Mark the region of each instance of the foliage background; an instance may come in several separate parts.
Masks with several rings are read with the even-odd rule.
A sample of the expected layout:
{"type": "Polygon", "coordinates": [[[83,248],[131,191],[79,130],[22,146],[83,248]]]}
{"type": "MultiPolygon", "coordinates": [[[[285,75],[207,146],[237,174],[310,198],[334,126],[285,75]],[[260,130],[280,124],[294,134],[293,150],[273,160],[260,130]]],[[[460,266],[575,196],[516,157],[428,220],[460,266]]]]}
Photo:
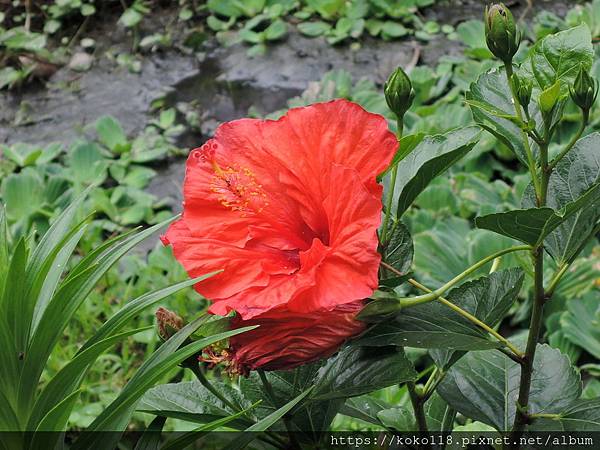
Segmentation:
{"type": "MultiPolygon", "coordinates": [[[[12,236],[26,235],[31,229],[46,230],[51,220],[92,182],[99,183],[86,202],[85,209],[98,211],[76,252],[80,256],[87,254],[104,239],[137,226],[156,224],[170,216],[178,201],[171,196],[181,179],[181,160],[190,146],[198,146],[219,121],[246,115],[277,118],[285,108],[344,96],[390,119],[390,128],[396,127],[387,110],[381,88],[382,74],[361,79],[363,72],[352,55],[372,52],[390,58],[389,71],[399,62],[409,67],[417,97],[407,119],[407,132],[440,133],[472,122],[470,110],[464,106],[464,93],[478,74],[496,65],[484,43],[479,1],[459,23],[444,12],[457,6],[431,0],[400,2],[390,0],[352,1],[248,1],[242,9],[229,2],[180,1],[176,6],[155,2],[106,2],[60,0],[40,2],[29,8],[18,2],[4,2],[0,15],[0,104],[2,124],[0,154],[0,199],[5,203],[12,236]],[[228,67],[212,67],[213,61],[227,61],[227,54],[260,64],[305,35],[351,60],[307,84],[274,90],[247,81],[215,83],[228,67]],[[89,107],[98,113],[70,123],[41,115],[36,107],[52,98],[66,99],[67,107],[89,111],[71,100],[88,95],[95,87],[80,80],[92,80],[97,72],[147,85],[142,95],[151,99],[138,109],[136,119],[117,120],[92,102],[89,107]],[[160,73],[160,61],[176,64],[183,82],[174,83],[175,90],[165,92],[160,73]],[[443,48],[435,61],[426,60],[428,48],[443,48]],[[390,48],[401,48],[404,53],[397,62],[390,48]],[[200,95],[209,95],[212,105],[197,102],[200,95]],[[117,29],[114,37],[95,30],[117,29]],[[50,133],[53,126],[65,130],[62,135],[50,133]]],[[[473,227],[474,216],[517,208],[528,180],[504,145],[485,133],[473,152],[427,188],[404,217],[414,240],[414,275],[434,289],[486,255],[513,244],[510,240],[473,227]]],[[[598,241],[592,242],[566,276],[545,314],[546,341],[577,363],[585,381],[583,397],[594,398],[600,396],[600,274],[598,241]]],[[[151,244],[130,254],[103,278],[66,329],[43,375],[47,382],[124,301],[187,277],[167,248],[151,244]]],[[[153,329],[131,337],[98,360],[83,382],[81,398],[68,421],[71,428],[85,428],[105,407],[159,343],[153,329]]],[[[529,42],[585,21],[596,40],[600,35],[600,0],[567,8],[557,2],[545,2],[525,14],[529,42]],[[543,9],[550,4],[558,14],[543,9]]],[[[401,428],[402,409],[408,402],[405,390],[393,386],[352,402],[376,402],[399,405],[399,410],[380,415],[378,424],[340,415],[334,420],[334,429],[401,428]]],[[[519,300],[501,326],[505,334],[519,335],[530,310],[530,282],[524,283],[519,300]]],[[[171,296],[163,305],[189,318],[206,308],[206,302],[190,289],[171,296]]],[[[559,131],[559,143],[567,143],[576,128],[575,108],[559,131]]],[[[410,349],[408,355],[421,370],[428,359],[425,350],[410,349]]],[[[150,310],[136,319],[135,328],[154,324],[150,310]]],[[[169,418],[169,429],[189,429],[192,424],[169,418]]],[[[108,109],[116,112],[137,100],[122,98],[108,109]]],[[[152,416],[136,412],[132,427],[148,423],[152,416]]],[[[600,129],[600,114],[597,107],[593,110],[590,129],[600,129]]],[[[230,385],[233,381],[216,370],[210,375],[230,385]]],[[[181,378],[182,372],[174,369],[162,381],[181,378]]],[[[516,255],[504,258],[503,267],[514,266],[516,255]]],[[[596,58],[592,71],[600,79],[600,64],[596,58]]],[[[516,59],[526,57],[525,44],[516,59]]],[[[472,275],[486,274],[489,266],[472,275]]]]}

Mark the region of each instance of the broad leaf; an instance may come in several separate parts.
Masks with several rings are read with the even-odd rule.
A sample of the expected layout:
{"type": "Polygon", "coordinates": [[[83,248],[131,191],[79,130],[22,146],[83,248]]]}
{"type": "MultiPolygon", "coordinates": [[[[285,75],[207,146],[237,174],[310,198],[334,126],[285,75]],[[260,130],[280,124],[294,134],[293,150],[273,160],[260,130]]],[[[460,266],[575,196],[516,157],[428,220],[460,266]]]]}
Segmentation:
{"type": "MultiPolygon", "coordinates": [[[[383,260],[401,273],[405,274],[411,269],[413,254],[413,242],[409,230],[402,222],[398,222],[392,232],[383,252],[383,260]]],[[[384,270],[389,276],[385,277],[386,279],[391,278],[398,278],[395,274],[384,270]]]]}
{"type": "Polygon", "coordinates": [[[398,197],[396,214],[398,218],[405,212],[415,199],[435,177],[442,173],[472,149],[479,139],[480,133],[476,127],[467,127],[451,131],[443,135],[429,136],[422,139],[411,152],[398,163],[398,172],[395,193],[398,197]]]}
{"type": "MultiPolygon", "coordinates": [[[[509,118],[516,115],[511,92],[504,69],[495,69],[481,75],[476,82],[471,84],[470,89],[466,94],[467,102],[471,107],[475,122],[492,134],[512,151],[524,165],[529,166],[523,139],[523,133],[519,125],[509,118]]],[[[533,103],[530,107],[532,116],[536,118],[540,114],[533,103]]],[[[537,145],[530,139],[530,145],[535,155],[537,145]]]]}
{"type": "MultiPolygon", "coordinates": [[[[578,210],[573,213],[549,234],[544,241],[546,251],[559,263],[568,262],[575,258],[590,237],[596,225],[600,219],[600,198],[595,193],[600,182],[600,159],[597,154],[597,150],[600,146],[600,133],[592,133],[578,141],[567,155],[559,161],[552,173],[548,183],[547,206],[557,211],[566,208],[587,194],[591,196],[586,201],[586,207],[578,210]]],[[[530,185],[525,192],[523,199],[523,206],[528,209],[536,204],[533,190],[530,185]]]]}
{"type": "Polygon", "coordinates": [[[600,200],[600,184],[596,184],[574,201],[567,204],[558,211],[548,208],[536,208],[516,210],[477,217],[475,221],[477,227],[494,231],[505,236],[511,237],[525,243],[535,246],[539,245],[550,233],[578,212],[593,206],[600,200]]]}
{"type": "MultiPolygon", "coordinates": [[[[469,352],[450,369],[438,387],[438,392],[449,404],[465,416],[492,426],[500,431],[509,430],[512,426],[515,416],[521,369],[518,364],[500,352],[490,350],[481,352],[469,352]]],[[[572,405],[579,397],[582,389],[580,375],[570,364],[568,358],[557,350],[545,345],[538,345],[534,361],[529,407],[529,413],[560,413],[572,405]]]]}
{"type": "Polygon", "coordinates": [[[412,364],[401,350],[393,347],[373,348],[353,345],[349,345],[343,349],[336,355],[328,360],[319,371],[313,394],[311,398],[317,400],[343,398],[357,396],[393,385],[416,379],[417,375],[412,364]]]}
{"type": "MultiPolygon", "coordinates": [[[[501,346],[501,344],[491,338],[481,329],[444,304],[436,301],[404,309],[399,312],[394,320],[387,320],[377,325],[358,341],[364,345],[396,345],[427,348],[440,348],[458,350],[482,350],[501,346]]],[[[446,298],[453,303],[492,327],[502,319],[518,295],[523,279],[523,273],[517,268],[492,273],[488,276],[464,284],[450,291],[446,298]]]]}
{"type": "Polygon", "coordinates": [[[530,56],[530,67],[540,87],[545,89],[560,81],[565,92],[573,82],[582,64],[587,71],[591,68],[594,55],[591,33],[587,26],[582,25],[554,34],[548,35],[534,46],[530,56]]]}
{"type": "Polygon", "coordinates": [[[596,291],[580,299],[569,299],[567,302],[568,311],[563,314],[560,319],[560,324],[565,337],[570,341],[582,348],[587,352],[599,359],[600,359],[600,304],[596,291]]]}
{"type": "Polygon", "coordinates": [[[363,395],[365,396],[356,397],[347,399],[344,405],[340,409],[340,414],[355,418],[380,426],[382,425],[381,421],[378,416],[378,412],[392,408],[392,405],[369,395],[363,395]]]}
{"type": "MultiPolygon", "coordinates": [[[[210,392],[198,381],[187,382],[173,383],[156,386],[145,393],[135,409],[139,411],[150,413],[156,415],[184,420],[197,423],[206,423],[237,413],[210,392]]],[[[228,384],[215,381],[211,381],[212,386],[240,410],[250,407],[251,403],[237,390],[228,384]]],[[[246,423],[243,429],[250,425],[247,419],[240,421],[240,425],[246,423]]]]}
{"type": "Polygon", "coordinates": [[[571,432],[575,431],[596,432],[600,432],[600,398],[588,400],[581,400],[561,413],[560,418],[554,419],[537,419],[530,428],[537,431],[566,431],[571,432]]]}

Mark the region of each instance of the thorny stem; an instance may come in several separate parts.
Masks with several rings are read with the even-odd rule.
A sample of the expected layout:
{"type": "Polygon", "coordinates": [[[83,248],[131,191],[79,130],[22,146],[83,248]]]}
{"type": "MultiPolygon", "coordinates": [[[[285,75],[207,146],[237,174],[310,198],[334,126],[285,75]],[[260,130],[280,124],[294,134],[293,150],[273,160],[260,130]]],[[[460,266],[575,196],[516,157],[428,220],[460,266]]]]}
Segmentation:
{"type": "Polygon", "coordinates": [[[439,298],[441,296],[448,290],[468,276],[489,262],[499,257],[509,253],[520,251],[530,250],[533,248],[529,245],[520,245],[505,249],[488,256],[471,266],[436,290],[432,291],[427,294],[411,298],[400,299],[400,306],[407,307],[429,302],[439,298]]]}
{"type": "MultiPolygon", "coordinates": [[[[381,243],[385,245],[387,241],[387,232],[389,224],[390,219],[392,214],[392,206],[394,195],[395,186],[397,177],[398,168],[398,164],[395,164],[391,172],[391,180],[390,185],[389,192],[386,205],[386,212],[382,229],[381,243]]],[[[402,138],[403,132],[403,118],[398,118],[397,123],[398,125],[397,138],[399,145],[402,138]]]]}
{"type": "MultiPolygon", "coordinates": [[[[522,130],[522,134],[528,165],[536,195],[539,200],[540,196],[541,188],[537,175],[535,162],[532,150],[531,150],[527,133],[522,130]]],[[[513,71],[512,63],[506,63],[505,68],[508,82],[512,95],[516,114],[519,120],[523,121],[523,116],[520,103],[514,89],[512,81],[513,71]]]]}

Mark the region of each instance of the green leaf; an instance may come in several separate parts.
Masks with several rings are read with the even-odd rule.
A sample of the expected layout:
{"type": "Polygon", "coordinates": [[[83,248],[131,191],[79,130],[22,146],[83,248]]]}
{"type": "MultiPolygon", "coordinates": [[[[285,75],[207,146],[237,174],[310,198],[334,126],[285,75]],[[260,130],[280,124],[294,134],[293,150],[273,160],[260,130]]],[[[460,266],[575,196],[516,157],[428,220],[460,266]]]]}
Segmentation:
{"type": "Polygon", "coordinates": [[[114,431],[108,439],[103,433],[92,433],[83,436],[75,443],[74,450],[91,448],[98,449],[112,449],[119,438],[120,433],[116,432],[124,430],[137,402],[146,391],[172,369],[188,358],[199,352],[204,348],[216,342],[247,331],[257,327],[246,327],[211,336],[194,342],[178,349],[184,342],[198,327],[206,317],[200,317],[180,330],[149,357],[130,380],[118,396],[94,421],[88,428],[88,431],[114,431]]]}
{"type": "MultiPolygon", "coordinates": [[[[486,332],[445,305],[435,301],[403,309],[397,314],[394,320],[387,320],[377,325],[358,340],[362,345],[395,345],[424,348],[440,348],[458,350],[482,350],[501,346],[501,344],[489,337],[486,332]]],[[[520,269],[510,269],[492,273],[486,277],[465,283],[449,292],[446,299],[473,315],[488,325],[493,326],[503,318],[518,295],[524,276],[520,269]]]]}
{"type": "Polygon", "coordinates": [[[393,347],[373,348],[351,344],[343,349],[335,356],[327,360],[324,366],[319,371],[311,399],[320,400],[352,397],[357,396],[393,385],[416,379],[417,375],[412,364],[401,350],[393,347]]]}
{"type": "MultiPolygon", "coordinates": [[[[95,253],[96,259],[92,260],[84,258],[61,283],[41,316],[38,327],[31,336],[28,349],[25,353],[21,378],[19,395],[27,405],[32,401],[39,379],[49,355],[70,319],[99,280],[112,266],[117,261],[136,245],[172,221],[171,219],[137,233],[133,234],[122,240],[113,239],[110,246],[104,247],[102,252],[95,253]]],[[[56,245],[57,239],[52,243],[41,245],[48,239],[52,239],[53,233],[48,232],[37,247],[35,252],[49,245],[56,245]]],[[[55,222],[57,232],[66,225],[62,219],[55,222]]],[[[76,210],[76,202],[66,210],[73,214],[72,208],[76,210]]],[[[32,261],[45,258],[32,257],[32,261]]]]}
{"type": "Polygon", "coordinates": [[[102,183],[106,177],[106,170],[108,166],[108,162],[95,144],[88,142],[81,142],[73,146],[68,156],[67,163],[70,170],[70,175],[73,180],[82,184],[87,185],[94,183],[102,183]]]}
{"type": "Polygon", "coordinates": [[[287,34],[287,26],[285,22],[281,19],[277,19],[270,24],[264,31],[265,37],[268,40],[272,41],[280,39],[287,34]]]}
{"type": "Polygon", "coordinates": [[[160,450],[179,450],[193,443],[202,435],[208,432],[229,424],[242,416],[247,414],[250,410],[256,407],[261,402],[258,401],[246,409],[238,412],[227,417],[222,418],[201,426],[190,432],[186,433],[181,436],[167,442],[160,450]]]}
{"type": "MultiPolygon", "coordinates": [[[[29,449],[48,449],[50,442],[43,432],[58,432],[63,431],[70,414],[79,396],[80,391],[76,391],[63,398],[57,403],[55,407],[48,412],[39,423],[34,434],[29,449]]],[[[56,437],[56,442],[60,437],[60,433],[56,437]]]]}
{"type": "Polygon", "coordinates": [[[166,421],[166,417],[159,417],[154,418],[148,426],[136,444],[135,450],[159,450],[162,439],[161,438],[161,432],[163,428],[166,421]]]}
{"type": "Polygon", "coordinates": [[[563,333],[568,340],[577,345],[598,359],[600,359],[600,304],[598,301],[597,293],[592,292],[581,299],[570,299],[566,302],[568,311],[561,315],[560,323],[563,333]]]}
{"type": "Polygon", "coordinates": [[[536,43],[530,54],[530,68],[540,87],[544,90],[560,81],[563,87],[563,92],[568,92],[568,87],[573,83],[581,64],[587,70],[591,69],[594,53],[592,42],[591,33],[586,25],[582,25],[548,36],[536,43]]]}
{"type": "MultiPolygon", "coordinates": [[[[412,264],[413,254],[414,252],[412,239],[409,230],[402,222],[398,222],[393,230],[393,231],[383,253],[383,260],[400,272],[404,274],[409,272],[412,264]]],[[[394,277],[397,275],[390,273],[390,277],[394,277]]]]}
{"type": "MultiPolygon", "coordinates": [[[[237,413],[220,400],[198,381],[173,383],[156,386],[146,392],[136,407],[136,410],[156,415],[184,420],[197,423],[207,423],[237,413]]],[[[231,385],[212,380],[210,385],[241,410],[250,407],[251,403],[237,390],[231,385]]],[[[241,425],[244,430],[248,425],[248,419],[238,421],[237,428],[241,425]]]]}
{"type": "Polygon", "coordinates": [[[392,407],[391,405],[370,395],[363,395],[365,396],[356,397],[347,399],[344,405],[340,409],[339,413],[344,415],[362,420],[379,426],[382,425],[381,421],[378,416],[379,412],[392,407]]]}
{"type": "Polygon", "coordinates": [[[303,34],[311,37],[315,37],[323,35],[329,32],[331,25],[323,21],[317,21],[313,22],[304,22],[300,23],[297,27],[299,31],[303,34]]]}
{"type": "Polygon", "coordinates": [[[554,431],[581,432],[596,432],[600,431],[600,398],[586,400],[581,400],[561,413],[559,418],[555,419],[536,419],[531,428],[537,431],[542,430],[546,431],[550,430],[554,431]]]}
{"type": "Polygon", "coordinates": [[[146,293],[139,297],[129,302],[114,315],[103,324],[100,328],[82,347],[78,353],[80,353],[88,348],[104,339],[117,331],[139,314],[143,310],[176,293],[199,282],[209,278],[220,272],[213,272],[202,276],[186,280],[152,292],[146,293]]]}
{"type": "MultiPolygon", "coordinates": [[[[465,416],[492,426],[499,431],[509,430],[513,425],[520,380],[521,366],[500,352],[490,350],[479,352],[469,352],[450,369],[438,387],[438,391],[445,401],[465,416]]],[[[529,403],[529,413],[535,414],[544,413],[561,413],[578,399],[582,390],[580,375],[570,364],[568,358],[557,350],[545,345],[538,345],[534,361],[529,403]]]]}
{"type": "Polygon", "coordinates": [[[596,184],[574,201],[567,204],[558,211],[548,208],[534,208],[517,210],[477,217],[475,221],[477,227],[494,231],[505,236],[511,237],[527,244],[534,246],[540,245],[549,234],[558,227],[580,211],[590,208],[600,200],[600,184],[596,184]]]}
{"type": "Polygon", "coordinates": [[[238,438],[228,446],[228,449],[237,450],[244,448],[257,437],[257,432],[265,431],[278,421],[293,408],[299,403],[312,391],[312,387],[307,389],[299,395],[268,416],[246,429],[244,434],[238,438]]]}
{"type": "Polygon", "coordinates": [[[124,26],[129,27],[133,27],[137,25],[142,21],[143,15],[134,8],[129,8],[124,11],[119,20],[124,26]]]}
{"type": "MultiPolygon", "coordinates": [[[[66,397],[72,394],[79,386],[89,367],[99,356],[99,355],[112,346],[128,337],[153,327],[146,327],[125,332],[100,341],[79,353],[62,368],[58,373],[54,375],[50,381],[45,387],[37,399],[33,408],[31,416],[29,417],[27,429],[37,429],[45,414],[50,413],[52,409],[66,397]]],[[[60,424],[57,430],[59,431],[65,428],[71,411],[66,411],[64,418],[64,423],[60,424]]]]}
{"type": "MultiPolygon", "coordinates": [[[[595,132],[579,140],[565,157],[559,161],[550,177],[548,185],[547,206],[557,211],[576,203],[585,196],[587,205],[572,214],[547,236],[544,242],[546,251],[560,264],[571,261],[576,257],[591,235],[600,218],[600,198],[593,192],[598,192],[597,187],[600,182],[600,160],[597,155],[597,150],[600,145],[600,133],[595,132]]],[[[528,208],[536,204],[532,188],[528,188],[524,194],[523,205],[528,208]]]]}
{"type": "MultiPolygon", "coordinates": [[[[523,141],[522,129],[510,117],[516,116],[511,92],[504,69],[494,69],[479,76],[476,82],[471,84],[470,89],[466,94],[466,99],[471,108],[475,122],[493,135],[510,149],[524,165],[528,167],[528,161],[523,141]]],[[[535,118],[539,115],[536,104],[531,103],[530,108],[531,116],[535,118]]],[[[534,141],[530,139],[530,145],[535,155],[537,147],[534,141]]]]}
{"type": "Polygon", "coordinates": [[[18,173],[12,174],[5,178],[2,183],[1,196],[6,206],[6,214],[11,221],[17,221],[26,219],[39,210],[44,205],[44,187],[41,179],[37,173],[30,168],[18,173]]]}
{"type": "MultiPolygon", "coordinates": [[[[130,146],[124,131],[119,122],[114,117],[106,115],[108,116],[103,116],[96,121],[96,129],[100,142],[104,144],[107,148],[116,153],[121,153],[128,150],[130,146]]],[[[133,11],[132,8],[126,11],[133,11]]]]}
{"type": "Polygon", "coordinates": [[[475,127],[467,127],[452,131],[442,135],[424,137],[415,147],[411,153],[404,157],[398,164],[398,170],[396,192],[398,197],[397,204],[397,218],[405,212],[415,199],[435,177],[443,172],[473,148],[480,136],[479,130],[475,127]]]}
{"type": "Polygon", "coordinates": [[[393,429],[397,431],[403,431],[407,432],[417,430],[414,414],[410,406],[406,405],[383,410],[377,413],[377,417],[386,428],[393,429]]]}

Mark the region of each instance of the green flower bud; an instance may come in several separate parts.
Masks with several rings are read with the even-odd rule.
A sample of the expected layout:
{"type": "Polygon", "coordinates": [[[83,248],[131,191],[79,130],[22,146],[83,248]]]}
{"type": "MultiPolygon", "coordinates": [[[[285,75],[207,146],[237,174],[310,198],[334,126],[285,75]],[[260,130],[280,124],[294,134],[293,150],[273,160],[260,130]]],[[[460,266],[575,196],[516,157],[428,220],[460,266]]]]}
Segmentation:
{"type": "Polygon", "coordinates": [[[489,49],[494,55],[505,63],[510,64],[520,44],[521,38],[520,34],[517,29],[515,21],[511,12],[503,3],[495,4],[490,7],[486,7],[484,16],[485,28],[486,42],[489,49]]]}
{"type": "Polygon", "coordinates": [[[526,110],[530,102],[532,94],[532,89],[533,85],[531,79],[524,77],[519,77],[518,75],[514,74],[512,78],[513,88],[515,94],[518,100],[522,107],[526,110]]]}
{"type": "Polygon", "coordinates": [[[410,80],[406,73],[401,68],[397,68],[389,77],[384,86],[384,90],[386,101],[391,111],[395,113],[399,119],[402,119],[406,112],[411,106],[413,102],[415,94],[410,80]]]}
{"type": "Polygon", "coordinates": [[[580,65],[580,69],[572,87],[570,89],[571,97],[575,104],[585,111],[589,111],[595,101],[598,94],[598,82],[591,77],[583,65],[580,65]]]}

